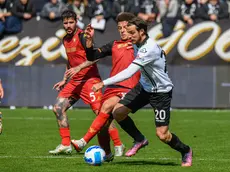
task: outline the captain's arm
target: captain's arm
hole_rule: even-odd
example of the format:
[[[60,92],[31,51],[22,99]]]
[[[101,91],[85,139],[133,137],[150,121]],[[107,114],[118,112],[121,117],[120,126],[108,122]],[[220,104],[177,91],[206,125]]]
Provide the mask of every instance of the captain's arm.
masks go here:
[[[127,67],[129,68],[127,68],[116,75],[112,77],[105,80],[103,80],[103,84],[106,86],[107,85],[111,85],[116,83],[119,82],[126,80],[131,77],[139,70],[140,70],[141,66],[136,64],[137,63],[132,63]]]
[[[107,56],[111,56],[112,54],[112,49],[114,41],[111,42],[106,44],[99,48],[94,48],[93,46],[89,48],[86,48],[86,55],[88,60],[91,61],[92,61],[103,58]]]
[[[103,58],[107,56],[111,56],[112,54],[112,49],[114,42],[115,41],[112,41],[106,44],[99,48],[95,48],[93,44],[91,44],[91,47],[87,46],[86,47],[87,42],[86,37],[85,38],[84,34],[83,32],[80,36],[80,40],[86,52],[86,54],[87,60],[92,61]]]

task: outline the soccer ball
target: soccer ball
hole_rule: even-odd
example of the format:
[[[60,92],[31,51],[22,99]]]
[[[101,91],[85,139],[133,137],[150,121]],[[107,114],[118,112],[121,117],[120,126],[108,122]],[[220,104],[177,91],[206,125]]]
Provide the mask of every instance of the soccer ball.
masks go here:
[[[94,145],[94,146],[89,147],[85,152],[84,157],[85,162],[91,165],[100,165],[104,162],[105,158],[105,151],[99,146]]]

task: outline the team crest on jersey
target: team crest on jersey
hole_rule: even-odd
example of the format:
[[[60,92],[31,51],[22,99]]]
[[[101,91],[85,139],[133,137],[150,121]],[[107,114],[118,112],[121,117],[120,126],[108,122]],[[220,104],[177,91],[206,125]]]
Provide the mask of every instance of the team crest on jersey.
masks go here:
[[[146,48],[144,48],[139,51],[142,53],[146,53],[147,52]]]
[[[124,44],[118,44],[117,48],[118,46],[118,50],[120,48],[127,47],[129,45],[126,43],[122,43]]]

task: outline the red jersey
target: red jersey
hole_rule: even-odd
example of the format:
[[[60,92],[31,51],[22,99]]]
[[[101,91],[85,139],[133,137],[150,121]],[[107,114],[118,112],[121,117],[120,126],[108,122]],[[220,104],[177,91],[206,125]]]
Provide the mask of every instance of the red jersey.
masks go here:
[[[87,60],[85,48],[86,48],[85,43],[84,35],[82,31],[83,30],[78,29],[74,36],[72,38],[64,37],[63,42],[66,52],[68,59],[68,63],[70,68],[75,67],[79,65]],[[86,68],[85,68],[75,75],[74,75],[73,79],[79,81],[83,81],[87,80],[91,78],[100,78],[100,77],[97,66],[98,65],[94,64],[90,66]]]
[[[131,49],[127,49],[129,41],[125,41],[119,40],[121,41],[113,41],[97,49],[93,49],[93,47],[88,49],[87,50],[87,59],[91,61],[102,58],[112,55],[112,69],[110,75],[111,78],[113,76],[124,70],[131,64],[135,57],[134,56],[134,51],[131,47]],[[128,88],[132,88],[139,82],[140,76],[140,72],[137,72],[130,78],[121,82],[114,84],[116,85]]]
[[[134,50],[132,49],[127,49],[128,43],[129,41],[124,41],[120,40],[122,41],[114,41],[112,49],[112,69],[110,75],[111,78],[113,76],[124,70],[131,64],[135,57],[134,56]],[[140,72],[136,72],[132,77],[128,79],[115,84],[116,85],[124,86],[125,87],[132,88],[139,82],[140,76]]]

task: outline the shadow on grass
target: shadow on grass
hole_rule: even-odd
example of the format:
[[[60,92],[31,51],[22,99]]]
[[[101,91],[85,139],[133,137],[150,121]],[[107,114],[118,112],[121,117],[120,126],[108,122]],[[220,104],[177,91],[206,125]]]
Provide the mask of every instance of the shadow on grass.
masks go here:
[[[128,165],[135,165],[133,166],[138,165],[146,165],[144,166],[149,165],[153,165],[168,166],[178,166],[180,165],[173,162],[168,162],[152,161],[148,161],[144,160],[138,161],[134,160],[136,161],[129,161],[117,162],[113,162],[113,164]]]

